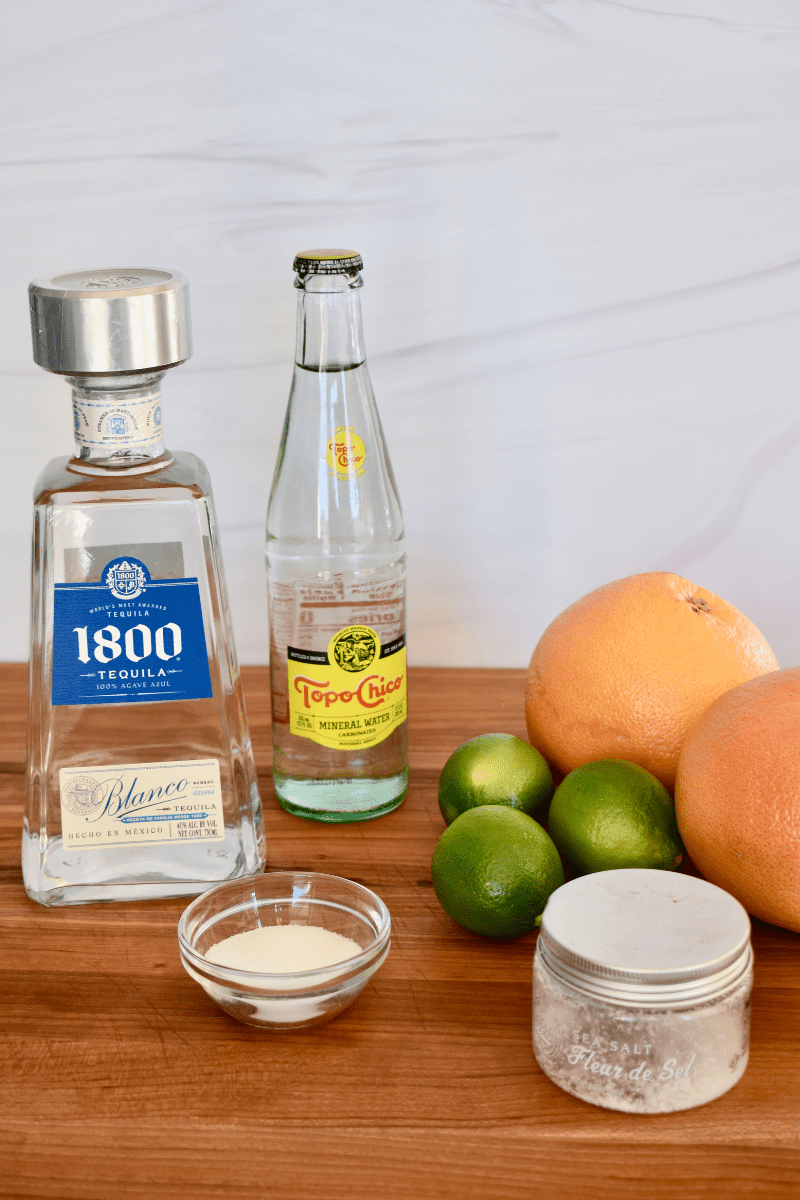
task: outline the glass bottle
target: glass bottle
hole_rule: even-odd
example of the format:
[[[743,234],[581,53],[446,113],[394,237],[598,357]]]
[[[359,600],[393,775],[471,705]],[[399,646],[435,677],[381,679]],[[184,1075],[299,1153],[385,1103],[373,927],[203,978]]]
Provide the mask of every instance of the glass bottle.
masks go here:
[[[67,376],[72,386],[76,455],[50,461],[35,484],[34,501],[28,789],[23,831],[23,877],[29,896],[47,905],[191,895],[218,882],[256,872],[264,864],[265,850],[255,772],[231,629],[209,478],[204,464],[192,454],[168,452],[163,443],[160,384],[164,371],[192,354],[187,282],[177,272],[138,270],[73,273],[34,280],[29,289],[35,361],[47,370]]]
[[[408,786],[405,636],[405,559],[401,508],[366,365],[359,300],[362,258],[353,251],[320,250],[298,253],[294,263],[298,301],[296,363],[269,504],[266,557],[271,638],[270,646],[275,786],[282,807],[297,815],[330,822],[357,821],[382,815],[400,805]]]

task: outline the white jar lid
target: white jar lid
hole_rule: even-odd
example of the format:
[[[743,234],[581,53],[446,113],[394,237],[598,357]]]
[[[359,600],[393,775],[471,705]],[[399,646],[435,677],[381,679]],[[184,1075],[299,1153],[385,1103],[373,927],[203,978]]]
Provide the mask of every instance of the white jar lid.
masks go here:
[[[679,1004],[710,997],[730,987],[750,965],[750,922],[743,905],[721,889],[697,877],[658,870],[628,869],[593,873],[568,882],[551,895],[543,914],[538,949],[549,968],[567,984],[589,994],[624,1003]]]

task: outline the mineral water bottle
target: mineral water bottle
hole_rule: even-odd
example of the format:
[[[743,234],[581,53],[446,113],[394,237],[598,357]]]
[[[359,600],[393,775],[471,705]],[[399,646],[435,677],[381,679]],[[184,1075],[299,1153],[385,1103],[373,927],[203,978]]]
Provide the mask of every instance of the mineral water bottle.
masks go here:
[[[408,785],[405,635],[405,559],[401,508],[366,365],[359,300],[362,260],[356,252],[341,250],[315,250],[298,254],[294,263],[298,301],[296,362],[266,521],[275,788],[282,806],[292,813],[322,821],[349,822],[380,816],[400,805]]]
[[[34,507],[28,792],[23,834],[23,876],[30,897],[48,905],[194,894],[224,880],[252,873],[263,865],[265,853],[256,778],[232,638],[208,472],[193,454],[168,452],[163,443],[160,384],[164,371],[191,356],[188,283],[175,272],[137,269],[77,272],[34,280],[29,289],[35,362],[47,370],[66,376],[72,387],[75,455],[50,461],[36,483]]]

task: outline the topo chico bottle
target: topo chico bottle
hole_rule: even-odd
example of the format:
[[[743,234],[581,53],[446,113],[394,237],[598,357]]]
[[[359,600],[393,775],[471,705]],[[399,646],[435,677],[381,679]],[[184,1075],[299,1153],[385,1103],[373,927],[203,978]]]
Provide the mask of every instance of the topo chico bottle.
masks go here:
[[[401,508],[366,365],[359,301],[362,258],[350,250],[316,250],[298,254],[294,263],[298,301],[296,363],[269,504],[266,547],[269,612],[275,789],[283,808],[298,815],[332,823],[362,820],[389,812],[401,803],[408,786],[405,634],[405,559]]]
[[[163,444],[160,383],[164,371],[191,356],[188,285],[177,272],[138,270],[78,272],[35,280],[29,288],[35,362],[47,370],[67,376],[72,387],[76,452],[50,462],[36,484],[34,509],[28,790],[23,832],[23,876],[29,896],[45,905],[186,895],[261,868],[265,856],[259,797],[229,618],[209,479],[205,466],[192,454],[168,452]]]

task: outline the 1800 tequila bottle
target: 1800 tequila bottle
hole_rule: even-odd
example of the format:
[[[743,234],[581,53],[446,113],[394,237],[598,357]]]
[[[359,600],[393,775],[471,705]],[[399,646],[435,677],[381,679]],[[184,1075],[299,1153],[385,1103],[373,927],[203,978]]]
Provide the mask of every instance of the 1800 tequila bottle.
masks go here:
[[[46,905],[195,894],[218,882],[258,871],[265,859],[260,804],[229,619],[209,478],[203,463],[193,455],[163,448],[160,383],[164,370],[190,357],[191,349],[187,283],[180,274],[149,269],[74,273],[36,280],[29,286],[35,361],[46,369],[67,376],[72,387],[76,453],[50,462],[35,486],[30,683],[29,779],[23,838],[23,875],[29,896]]]
[[[268,511],[267,554],[275,788],[283,808],[298,815],[331,822],[359,821],[389,812],[401,803],[408,784],[405,640],[405,560],[401,509],[365,360],[358,291],[361,286],[362,258],[352,251],[326,250],[299,253],[294,264],[299,292],[296,363]]]

